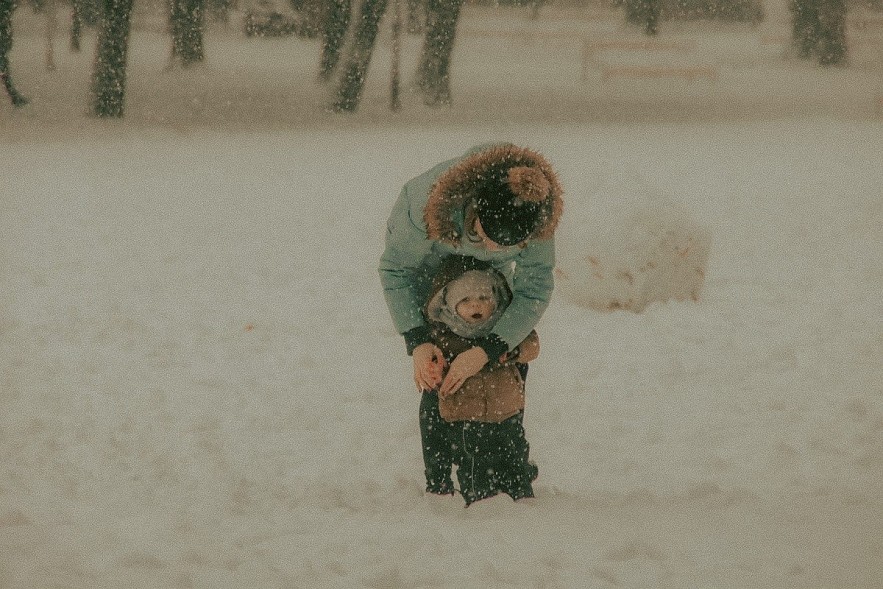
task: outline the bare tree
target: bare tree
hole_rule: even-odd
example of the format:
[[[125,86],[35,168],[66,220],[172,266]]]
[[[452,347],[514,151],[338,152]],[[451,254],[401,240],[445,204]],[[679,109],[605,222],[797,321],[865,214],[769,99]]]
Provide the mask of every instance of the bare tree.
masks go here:
[[[95,60],[93,67],[91,112],[100,117],[122,117],[124,110],[128,43],[130,30],[131,14],[133,0],[104,0],[104,5]]]
[[[387,0],[362,0],[359,15],[354,24],[355,28],[351,39],[345,51],[345,57],[340,67],[337,92],[330,108],[337,112],[351,112],[357,109],[360,101],[380,22],[387,5]]]
[[[173,47],[173,58],[178,58],[183,66],[188,67],[205,59],[203,42],[204,22],[204,0],[170,0],[169,17],[169,22],[172,35]]]
[[[100,21],[100,17],[102,9],[102,3],[98,0],[71,0],[71,5],[72,11],[71,15],[70,46],[71,51],[79,52],[81,48],[81,44],[82,30],[84,26],[95,27]]]
[[[325,12],[322,17],[321,33],[322,43],[322,51],[320,63],[320,79],[324,81],[329,80],[340,59],[341,51],[350,22],[351,6],[351,0],[328,0],[324,5]]]
[[[426,3],[422,0],[407,0],[407,33],[415,35],[423,32],[425,18],[424,13],[424,5]]]
[[[642,26],[645,34],[649,36],[654,36],[658,34],[658,28],[661,9],[661,0],[626,0],[624,3],[627,22],[637,25]]]
[[[401,0],[392,0],[393,4],[392,47],[392,60],[390,90],[390,110],[397,111],[401,109],[400,92],[400,73],[401,51],[401,40],[402,18]]]
[[[417,72],[417,89],[422,93],[424,103],[430,106],[447,105],[451,103],[450,79],[450,64],[453,51],[457,25],[463,0],[428,0],[426,4],[427,15],[424,42]]]
[[[845,29],[846,5],[844,0],[791,0],[789,6],[792,17],[792,41],[800,56],[807,59],[817,59],[821,65],[837,65],[845,62],[847,53]]]
[[[427,14],[424,42],[418,66],[416,87],[423,96],[424,103],[431,106],[447,105],[451,102],[450,79],[450,66],[457,26],[463,0],[427,0],[425,8]],[[338,112],[347,112],[356,110],[360,101],[378,30],[379,23],[386,9],[387,0],[361,0],[361,4],[338,76],[339,84],[331,108]]]
[[[9,66],[8,53],[11,49],[13,40],[12,25],[12,14],[15,8],[14,0],[0,0],[0,78],[13,105],[18,107],[27,104],[28,100],[17,91],[12,81]]]
[[[71,32],[70,33],[70,47],[71,51],[78,52],[81,50],[81,43],[83,20],[83,4],[82,0],[72,0]]]

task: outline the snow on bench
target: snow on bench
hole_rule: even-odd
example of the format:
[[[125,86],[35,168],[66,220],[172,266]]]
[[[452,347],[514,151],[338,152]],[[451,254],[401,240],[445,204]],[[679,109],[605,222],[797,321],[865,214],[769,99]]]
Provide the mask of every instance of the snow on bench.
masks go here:
[[[680,78],[690,81],[705,79],[716,81],[718,77],[717,68],[709,66],[602,66],[602,81],[606,81],[615,77],[634,78]]]
[[[644,52],[675,52],[686,53],[692,51],[695,47],[695,42],[675,40],[666,41],[656,40],[631,40],[623,39],[591,40],[587,39],[583,41],[581,57],[581,80],[586,82],[590,65],[598,66],[596,59],[598,53],[608,51]]]

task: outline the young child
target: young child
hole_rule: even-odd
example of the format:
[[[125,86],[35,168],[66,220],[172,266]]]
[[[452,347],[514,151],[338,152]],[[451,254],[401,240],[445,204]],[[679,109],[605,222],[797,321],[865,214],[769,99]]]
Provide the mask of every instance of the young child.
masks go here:
[[[528,363],[539,355],[539,339],[534,330],[520,345],[503,357],[489,363],[477,374],[467,379],[459,390],[444,397],[436,391],[424,393],[420,410],[421,431],[428,492],[453,495],[452,465],[457,464],[457,478],[466,504],[504,492],[515,500],[534,496],[531,482],[536,478],[538,470],[529,460],[529,447],[523,427],[524,383]],[[470,257],[453,255],[447,258],[433,281],[432,294],[425,308],[426,319],[430,327],[431,341],[441,350],[444,357],[436,359],[438,370],[441,374],[457,355],[475,345],[473,339],[487,336],[512,299],[512,294],[503,275],[486,262]]]

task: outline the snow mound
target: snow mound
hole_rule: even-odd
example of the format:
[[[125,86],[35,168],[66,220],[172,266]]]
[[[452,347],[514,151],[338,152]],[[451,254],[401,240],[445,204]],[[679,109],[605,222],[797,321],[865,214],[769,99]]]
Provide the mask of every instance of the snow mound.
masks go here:
[[[711,232],[701,225],[683,208],[667,201],[644,205],[621,221],[593,233],[591,223],[580,222],[563,231],[556,274],[557,287],[564,297],[577,305],[604,311],[623,309],[640,312],[653,302],[698,300],[704,284],[711,245]]]

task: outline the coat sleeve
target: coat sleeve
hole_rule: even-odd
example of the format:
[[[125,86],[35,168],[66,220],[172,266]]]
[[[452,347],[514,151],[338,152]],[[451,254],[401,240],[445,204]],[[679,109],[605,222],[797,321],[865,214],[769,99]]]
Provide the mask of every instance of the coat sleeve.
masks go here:
[[[540,342],[537,332],[534,330],[529,334],[527,338],[519,344],[517,348],[519,352],[517,359],[517,362],[528,363],[539,357],[540,351]]]
[[[422,219],[412,219],[412,205],[407,184],[403,188],[395,204],[388,220],[384,251],[380,259],[379,272],[386,302],[395,327],[401,335],[413,329],[426,326],[417,295],[418,273],[422,271],[423,262],[431,252],[432,242],[427,238]]]
[[[531,242],[516,259],[513,280],[513,300],[499,320],[491,335],[497,335],[507,345],[509,350],[513,349],[526,338],[536,326],[549,304],[554,286],[555,245],[554,238],[546,240]]]

